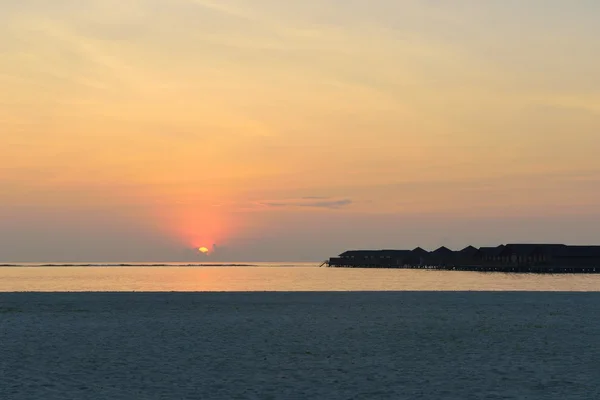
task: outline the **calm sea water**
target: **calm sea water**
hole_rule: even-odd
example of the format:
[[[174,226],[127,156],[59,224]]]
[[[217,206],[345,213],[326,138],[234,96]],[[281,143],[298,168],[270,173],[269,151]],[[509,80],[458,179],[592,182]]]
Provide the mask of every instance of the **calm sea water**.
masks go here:
[[[552,275],[485,273],[454,271],[428,271],[416,270],[320,268],[314,264],[286,264],[264,263],[241,266],[214,265],[210,266],[191,266],[173,263],[160,265],[152,264],[140,264],[124,266],[94,265],[81,266],[65,265],[58,266],[26,265],[0,267],[0,292],[20,292],[29,291],[52,292],[128,292],[135,291],[158,292],[206,292],[317,291],[539,291],[600,292],[600,274]]]

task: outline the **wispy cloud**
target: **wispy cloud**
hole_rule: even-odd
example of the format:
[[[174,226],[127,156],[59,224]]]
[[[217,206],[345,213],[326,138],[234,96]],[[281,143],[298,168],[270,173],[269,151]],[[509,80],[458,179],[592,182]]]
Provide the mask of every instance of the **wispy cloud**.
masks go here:
[[[313,196],[294,199],[273,200],[261,201],[257,203],[260,206],[270,208],[315,208],[334,209],[338,209],[349,206],[354,202],[350,199],[346,198],[332,198]]]

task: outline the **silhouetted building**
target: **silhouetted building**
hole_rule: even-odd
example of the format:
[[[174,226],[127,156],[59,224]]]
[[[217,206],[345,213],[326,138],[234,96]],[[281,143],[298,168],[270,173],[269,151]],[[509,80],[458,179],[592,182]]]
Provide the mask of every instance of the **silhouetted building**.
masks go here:
[[[480,247],[468,246],[459,251],[454,251],[443,246],[430,252],[418,247],[412,250],[350,250],[330,259],[327,264],[332,267],[387,268],[415,268],[450,269],[482,271],[529,272],[600,272],[600,246],[570,246],[562,244],[508,244],[495,247]]]

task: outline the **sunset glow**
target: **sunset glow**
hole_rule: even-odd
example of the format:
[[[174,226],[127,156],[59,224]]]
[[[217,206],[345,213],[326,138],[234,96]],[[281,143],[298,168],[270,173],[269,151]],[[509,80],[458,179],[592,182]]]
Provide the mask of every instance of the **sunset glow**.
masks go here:
[[[63,258],[64,248],[74,248],[78,259],[194,258],[194,249],[216,243],[230,250],[214,253],[238,258],[317,259],[350,246],[452,245],[479,244],[513,241],[593,242],[599,235],[600,173],[600,94],[598,45],[600,2],[517,2],[461,0],[454,2],[380,0],[357,2],[314,0],[291,2],[236,0],[122,1],[102,0],[45,2],[24,0],[0,3],[0,181],[0,215],[4,231],[0,241],[0,253],[10,259]],[[28,243],[44,243],[33,253]]]

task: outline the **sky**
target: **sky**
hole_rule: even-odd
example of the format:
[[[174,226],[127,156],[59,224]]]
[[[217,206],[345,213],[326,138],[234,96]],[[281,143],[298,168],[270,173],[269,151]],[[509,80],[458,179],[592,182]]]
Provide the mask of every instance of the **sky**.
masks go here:
[[[319,261],[351,248],[465,247],[517,242],[600,244],[600,14],[600,3],[594,0],[459,0],[451,1],[428,0],[9,0],[0,2],[0,262],[81,261]],[[199,246],[209,247],[211,255],[198,254]]]

